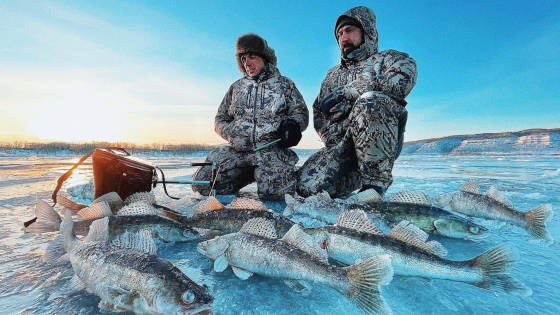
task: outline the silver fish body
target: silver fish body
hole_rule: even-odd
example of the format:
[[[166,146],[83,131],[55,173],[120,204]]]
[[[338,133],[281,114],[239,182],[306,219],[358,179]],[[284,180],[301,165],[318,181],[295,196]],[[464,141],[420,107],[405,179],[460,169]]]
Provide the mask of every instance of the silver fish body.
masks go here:
[[[467,282],[479,282],[482,278],[482,272],[474,269],[465,262],[456,262],[442,258],[400,241],[386,236],[360,232],[337,226],[320,227],[305,229],[307,233],[319,238],[326,237],[324,245],[329,255],[333,259],[348,265],[354,264],[358,260],[362,260],[378,254],[386,254],[391,256],[395,274],[407,276],[417,276],[429,278],[436,278]]]
[[[440,195],[435,198],[435,202],[442,207],[448,205],[454,211],[468,216],[481,218],[491,220],[497,220],[521,227],[528,231],[534,237],[548,240],[552,239],[546,228],[546,222],[550,220],[552,216],[551,208],[549,204],[542,205],[525,212],[518,211],[506,204],[484,195],[466,191],[460,190]]]
[[[125,249],[121,249],[102,243],[92,243],[79,246],[69,252],[70,261],[76,274],[85,285],[88,292],[95,294],[101,298],[103,307],[116,311],[128,310],[137,313],[181,314],[191,314],[208,310],[213,299],[204,288],[195,283],[169,262],[156,256]]]
[[[73,225],[70,211],[66,211],[64,220],[61,225],[61,231],[63,235],[63,246],[75,272],[74,285],[82,286],[89,292],[101,297],[100,308],[115,311],[132,311],[136,313],[165,314],[190,314],[209,311],[213,298],[204,287],[200,287],[169,262],[159,257],[127,248],[120,247],[106,242],[82,242],[76,238],[73,229]]]
[[[433,233],[452,238],[463,238],[477,240],[487,237],[486,230],[488,229],[483,226],[475,223],[473,221],[457,215],[449,211],[436,207],[427,205],[401,202],[374,202],[352,207],[348,207],[348,209],[361,209],[365,211],[369,217],[374,219],[380,217],[391,227],[397,224],[403,220],[407,220],[427,233]]]
[[[305,232],[312,235],[317,242],[321,242],[326,249],[330,258],[345,264],[351,264],[375,255],[384,254],[391,256],[395,274],[403,276],[415,276],[436,279],[442,279],[467,283],[485,288],[494,288],[508,292],[521,291],[526,294],[531,292],[517,281],[505,274],[506,270],[513,261],[513,257],[508,248],[499,246],[486,252],[475,258],[464,261],[457,261],[449,260],[402,241],[387,236],[361,232],[355,230],[337,226],[322,226],[324,227],[306,228]]]
[[[279,236],[283,236],[293,225],[298,223],[287,217],[269,210],[264,211],[249,209],[228,209],[224,209],[199,213],[191,217],[175,217],[176,220],[187,226],[206,229],[219,230],[224,234],[233,233],[238,232],[247,221],[256,218],[261,218],[273,221],[276,232]]]
[[[287,207],[286,205],[285,215],[298,214],[304,214],[332,225],[337,222],[338,216],[346,210],[361,209],[365,211],[371,219],[375,221],[381,219],[387,223],[391,227],[403,220],[407,220],[428,233],[434,233],[451,238],[472,239],[474,240],[486,237],[486,228],[471,221],[443,209],[428,205],[402,202],[391,202],[383,201],[363,203],[352,203],[345,200],[332,199],[325,193],[309,197],[302,201],[299,201],[289,196],[286,196]]]
[[[109,216],[109,226],[110,238],[112,239],[126,232],[134,232],[145,229],[149,230],[152,234],[152,236],[165,242],[179,242],[190,241],[199,239],[198,233],[191,228],[180,223],[172,220],[155,215],[140,215],[136,216]]]
[[[229,264],[265,276],[275,278],[303,280],[314,282],[332,287],[342,292],[346,291],[349,287],[349,283],[346,270],[342,268],[332,266],[324,263],[313,257],[307,253],[278,239],[273,239],[242,233],[234,233],[219,237],[219,242],[226,242],[228,247],[224,254]],[[204,245],[200,245],[199,248],[203,254],[207,254],[203,249]]]
[[[364,261],[349,267],[339,267],[330,265],[324,252],[314,244],[310,236],[304,233],[299,226],[295,225],[290,229],[282,239],[277,239],[272,222],[262,225],[253,223],[268,222],[260,217],[249,221],[243,226],[240,232],[219,236],[213,239],[199,243],[197,248],[200,253],[210,259],[214,260],[214,270],[220,272],[231,266],[235,275],[242,279],[246,279],[255,273],[264,276],[282,279],[289,282],[291,287],[308,287],[303,282],[325,285],[333,288],[347,297],[366,313],[390,313],[390,309],[380,295],[380,286],[391,281],[393,272],[389,256],[385,255],[372,257]]]

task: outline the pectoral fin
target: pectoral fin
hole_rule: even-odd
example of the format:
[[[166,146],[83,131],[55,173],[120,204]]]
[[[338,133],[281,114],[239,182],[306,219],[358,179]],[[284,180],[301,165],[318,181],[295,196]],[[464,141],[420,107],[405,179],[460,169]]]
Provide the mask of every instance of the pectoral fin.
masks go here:
[[[214,262],[214,271],[217,272],[222,272],[227,268],[229,264],[227,260],[224,255],[220,255]]]
[[[232,265],[232,269],[234,273],[238,278],[242,280],[246,280],[252,276],[253,274],[253,272],[233,266]]]

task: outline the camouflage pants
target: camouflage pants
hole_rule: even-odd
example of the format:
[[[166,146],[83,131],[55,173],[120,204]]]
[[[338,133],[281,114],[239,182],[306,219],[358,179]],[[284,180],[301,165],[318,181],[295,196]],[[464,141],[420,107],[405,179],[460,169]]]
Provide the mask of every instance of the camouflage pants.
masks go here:
[[[297,193],[303,196],[308,196],[325,190],[333,197],[343,197],[365,185],[378,186],[387,189],[392,183],[392,170],[394,162],[400,154],[406,121],[407,113],[406,109],[391,98],[383,94],[374,92],[366,92],[355,103],[345,123],[348,127],[345,135],[341,142],[333,146],[323,148],[309,157],[298,172],[298,182]]]
[[[267,148],[257,152],[239,152],[235,150],[229,145],[224,145],[218,147],[210,152],[207,157],[206,161],[218,163],[218,175],[214,188],[217,194],[236,194],[240,189],[256,180],[259,198],[266,200],[283,200],[285,194],[294,194],[297,182],[295,165],[298,160],[296,153],[291,150],[281,148],[277,146]],[[212,166],[203,166],[196,171],[191,179],[195,180],[211,180]],[[205,195],[209,195],[209,187],[202,185],[192,185],[193,190]]]

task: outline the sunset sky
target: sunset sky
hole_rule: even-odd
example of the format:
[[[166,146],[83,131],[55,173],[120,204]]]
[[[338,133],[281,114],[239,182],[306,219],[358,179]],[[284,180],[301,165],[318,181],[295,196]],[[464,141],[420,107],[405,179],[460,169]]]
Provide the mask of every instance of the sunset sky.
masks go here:
[[[394,49],[406,52],[417,60],[419,74],[417,85],[407,99],[409,116],[405,141],[449,135],[560,127],[560,0],[523,1],[394,1],[34,1],[0,1],[0,141],[24,140],[43,141],[112,141],[216,144],[223,141],[213,131],[213,121],[218,106],[229,85],[240,77],[234,57],[236,38],[243,33],[254,32],[263,36],[276,51],[280,71],[295,82],[310,108],[327,70],[339,62],[339,52],[333,34],[334,22],[341,13],[356,5],[369,5],[377,15],[380,50]],[[311,124],[298,148],[318,148],[322,145]]]

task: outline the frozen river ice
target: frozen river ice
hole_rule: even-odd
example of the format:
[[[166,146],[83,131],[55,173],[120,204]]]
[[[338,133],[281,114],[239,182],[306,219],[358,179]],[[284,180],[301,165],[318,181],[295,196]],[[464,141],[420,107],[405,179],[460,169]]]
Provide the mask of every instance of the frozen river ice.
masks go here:
[[[98,298],[83,291],[70,296],[61,296],[59,290],[73,276],[70,265],[44,266],[37,262],[56,233],[36,235],[23,233],[23,222],[33,217],[34,206],[37,199],[49,200],[57,178],[80,157],[32,156],[1,156],[0,161],[0,312],[5,313],[23,313],[90,314],[99,313]],[[464,283],[417,278],[395,277],[390,284],[382,288],[382,293],[395,314],[560,314],[560,308],[560,232],[560,214],[556,213],[548,227],[555,242],[550,244],[534,240],[520,228],[488,221],[475,220],[491,229],[490,237],[478,242],[455,240],[430,236],[444,244],[449,251],[448,258],[458,260],[469,259],[496,245],[506,242],[517,249],[518,262],[511,268],[510,274],[532,289],[533,295],[524,297],[496,294]],[[474,178],[484,190],[495,184],[513,203],[516,209],[525,211],[544,203],[550,203],[554,212],[560,208],[560,156],[545,155],[442,156],[438,155],[402,155],[397,162],[394,171],[395,181],[388,194],[407,189],[422,190],[431,197],[457,189],[468,179]],[[196,282],[207,284],[214,297],[213,311],[219,314],[359,314],[358,310],[344,297],[330,288],[315,286],[309,295],[304,296],[287,287],[282,281],[256,276],[244,281],[237,279],[229,269],[222,273],[214,273],[211,262],[196,252],[196,243],[166,244],[158,254],[171,261]],[[143,157],[163,168],[167,178],[188,176],[195,170],[187,164],[203,160],[203,156],[171,157],[149,157]],[[91,165],[84,165],[68,181],[68,186],[86,182],[91,178]],[[188,185],[168,185],[169,194],[183,197],[193,194]],[[159,204],[170,202],[160,185],[154,189]],[[308,158],[305,152],[300,158]]]

